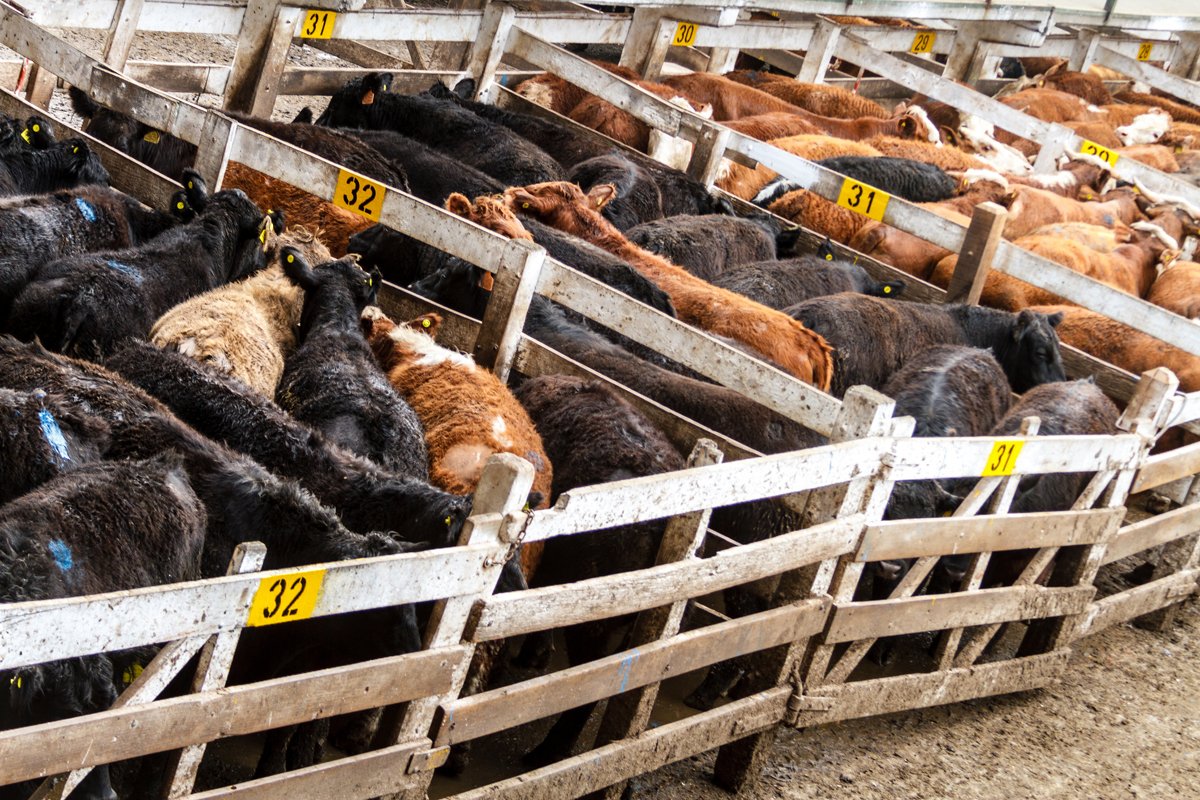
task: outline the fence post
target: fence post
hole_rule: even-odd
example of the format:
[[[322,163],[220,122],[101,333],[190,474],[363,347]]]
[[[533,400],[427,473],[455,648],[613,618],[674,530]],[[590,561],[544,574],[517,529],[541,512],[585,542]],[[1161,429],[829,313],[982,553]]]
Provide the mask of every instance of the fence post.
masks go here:
[[[210,637],[203,647],[191,686],[191,693],[200,693],[219,689],[225,686],[242,629],[239,628]],[[165,774],[170,776],[170,781],[163,786],[162,796],[170,800],[188,796],[192,791],[198,770],[206,748],[206,744],[196,744],[170,754]],[[260,571],[266,556],[266,547],[260,542],[240,543],[235,550],[226,574],[236,575]]]
[[[214,191],[219,190],[228,162],[228,157],[235,137],[238,124],[222,114],[211,113],[206,116],[198,145],[194,168]]]
[[[224,109],[269,118],[273,109],[292,36],[299,18],[304,12],[303,8],[281,5],[280,0],[248,0],[238,41],[238,45],[224,98]]]
[[[1200,80],[1200,33],[1194,32],[1181,32],[1177,34],[1179,41],[1179,45],[1176,50],[1176,57],[1168,71],[1173,74],[1192,80]]]
[[[1075,72],[1085,72],[1093,61],[1096,50],[1100,43],[1101,39],[1099,32],[1088,30],[1075,30],[1076,38],[1074,48],[1068,60],[1066,69]]]
[[[465,65],[469,50],[469,45],[464,42],[439,42],[431,48],[423,68],[442,71],[460,71]],[[448,10],[473,12],[483,10],[487,5],[489,0],[453,0],[448,6]],[[419,50],[410,46],[409,51],[414,60],[414,66],[422,68]]]
[[[517,540],[504,516],[519,513],[526,503],[534,480],[534,469],[530,463],[512,454],[493,454],[487,462],[476,489],[472,509],[459,541],[460,545],[495,544],[495,552],[482,561],[480,568],[487,589],[479,594],[452,598],[436,603],[424,635],[424,646],[428,649],[461,644],[473,607],[493,592],[505,560],[506,550],[514,548]],[[429,737],[437,708],[459,697],[466,679],[471,657],[462,660],[452,676],[451,689],[443,696],[433,696],[410,702],[405,707],[388,709],[379,734],[394,744]],[[440,753],[416,753],[408,768],[409,773],[420,772],[410,789],[398,796],[424,798],[435,768],[442,763],[450,748],[443,748]],[[470,643],[468,656],[473,655],[476,646]]]
[[[594,747],[599,747],[621,739],[636,737],[646,729],[660,688],[660,683],[655,683],[610,698],[599,728]],[[671,518],[667,523],[656,560],[655,566],[693,559],[707,536],[711,508]],[[639,612],[632,629],[627,648],[636,647],[676,635],[680,629],[687,601],[683,600],[668,605]],[[714,441],[699,439],[687,460],[687,469],[722,463],[723,455]],[[606,800],[620,800],[626,784],[621,781],[596,794]]]
[[[30,103],[49,111],[50,104],[57,81],[57,76],[39,64],[35,63],[30,67],[26,85],[26,100]]]
[[[1178,379],[1168,370],[1162,367],[1143,373],[1133,395],[1117,424],[1118,429],[1139,435],[1144,442],[1134,463],[1120,468],[1109,485],[1102,501],[1105,507],[1116,508],[1124,505],[1134,477],[1154,442],[1178,385]],[[1063,548],[1059,551],[1049,584],[1059,586],[1079,586],[1094,583],[1106,549],[1106,542],[1093,545]],[[1079,623],[1085,614],[1039,620],[1031,623],[1018,651],[1018,656],[1036,653],[1047,653],[1069,645],[1074,639]]]
[[[118,0],[108,32],[103,55],[104,62],[114,69],[123,72],[127,63],[142,11],[144,0]]]
[[[1007,219],[1007,210],[993,202],[985,202],[975,207],[957,262],[948,287],[944,303],[964,303],[977,306]]]
[[[544,248],[525,240],[511,240],[505,245],[499,268],[494,277],[493,287],[476,340],[473,353],[477,364],[493,371],[502,382],[506,382],[515,357],[528,310],[532,300],[546,254]]]
[[[467,70],[476,81],[475,100],[479,102],[492,103],[496,92],[495,73],[504,55],[516,11],[512,6],[504,3],[489,3],[484,12],[479,31],[471,50],[467,66]]]
[[[842,30],[841,26],[831,20],[818,17],[800,70],[796,77],[797,81],[808,83],[823,83],[827,66],[834,55]]]
[[[203,648],[208,649],[209,637],[196,636],[169,643],[162,648],[112,705],[111,709],[153,702],[192,657]],[[45,780],[29,800],[60,800],[71,793],[95,767],[87,767]],[[260,570],[267,548],[260,542],[250,542],[238,545],[234,552],[227,574],[238,574]],[[235,645],[238,632],[217,636],[233,636]],[[232,659],[233,651],[230,647],[227,658]],[[200,669],[204,668],[203,655]]]
[[[723,126],[704,125],[700,130],[694,143],[693,152],[686,171],[688,176],[710,188],[716,180],[731,133],[729,129]]]
[[[710,49],[707,67],[707,71],[716,74],[723,74],[734,69],[740,50],[736,48],[715,47]]]
[[[858,513],[867,505],[881,516],[890,488],[890,481],[884,481],[886,492],[874,491],[879,478],[874,470],[854,480],[846,487],[831,487],[811,492],[803,518],[804,526],[808,527],[837,517]],[[829,438],[834,443],[872,436],[884,436],[891,432],[894,401],[872,389],[856,385],[846,393],[841,411]],[[725,790],[736,792],[751,784],[758,776],[776,734],[775,727],[723,746],[719,749],[714,770],[714,781]],[[746,696],[782,685],[791,679],[808,645],[808,639],[758,653],[751,661],[753,666],[737,688],[739,696]],[[770,607],[780,607],[810,597],[826,594],[830,585],[834,564],[822,564],[817,569],[807,568],[783,574]]]
[[[636,7],[633,13],[627,38],[622,50],[619,62],[620,66],[627,67],[643,74],[652,45],[654,37],[658,31],[662,15],[662,10],[646,7]]]
[[[957,26],[954,43],[941,76],[949,80],[959,80],[965,77],[975,57],[982,35],[982,31],[979,23],[963,23]]]

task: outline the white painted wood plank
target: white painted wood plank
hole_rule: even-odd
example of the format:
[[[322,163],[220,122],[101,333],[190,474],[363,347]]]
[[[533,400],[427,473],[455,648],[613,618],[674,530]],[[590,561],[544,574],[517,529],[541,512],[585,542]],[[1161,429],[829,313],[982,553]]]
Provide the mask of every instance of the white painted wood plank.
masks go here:
[[[481,591],[481,563],[498,549],[493,546],[475,546],[340,562],[75,598],[0,605],[0,670],[48,661],[230,631],[245,626],[251,601],[261,581],[312,569],[327,570],[312,617],[444,598]]]
[[[475,641],[484,641],[596,619],[609,618],[694,597],[838,557],[852,551],[863,528],[864,515],[854,515],[765,540],[722,551],[710,558],[670,563],[635,572],[616,574],[569,584],[491,596],[482,607],[471,637]]]
[[[801,451],[714,465],[578,488],[562,494],[553,508],[533,512],[526,530],[525,542],[628,524],[636,521],[668,517],[700,510],[784,495],[842,483],[871,474],[878,468],[880,458],[888,446],[888,439],[873,438],[857,440]]]

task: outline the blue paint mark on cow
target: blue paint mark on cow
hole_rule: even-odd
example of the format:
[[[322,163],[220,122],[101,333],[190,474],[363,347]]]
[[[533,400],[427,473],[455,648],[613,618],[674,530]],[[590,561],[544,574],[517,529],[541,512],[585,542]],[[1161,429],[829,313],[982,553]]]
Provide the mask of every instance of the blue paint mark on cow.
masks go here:
[[[61,428],[56,420],[49,410],[43,409],[39,411],[39,420],[43,435],[55,456],[62,461],[71,461],[69,447]]]
[[[48,546],[51,554],[56,564],[62,572],[67,572],[74,568],[73,556],[70,548],[64,541],[57,539],[52,539]]]
[[[108,267],[129,277],[138,285],[142,285],[144,278],[139,268],[114,260],[108,260],[106,263]]]
[[[619,691],[623,693],[626,689],[633,665],[637,662],[640,657],[640,652],[637,648],[633,648],[628,656],[622,659],[618,667]]]
[[[86,221],[90,223],[95,222],[97,217],[95,207],[89,202],[81,198],[76,198],[75,203],[79,211]]]

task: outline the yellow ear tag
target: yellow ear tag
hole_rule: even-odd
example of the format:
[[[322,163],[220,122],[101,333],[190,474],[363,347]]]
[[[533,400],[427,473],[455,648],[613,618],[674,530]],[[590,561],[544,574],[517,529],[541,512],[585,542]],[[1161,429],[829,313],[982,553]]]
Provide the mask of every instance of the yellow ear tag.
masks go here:
[[[388,86],[386,84],[382,84],[381,87],[381,91],[385,92],[388,90]]]
[[[287,257],[287,262],[290,263],[294,263],[294,255],[289,254]]]
[[[185,207],[185,203],[183,201],[179,201],[176,206],[178,210],[182,211]]]
[[[10,678],[10,685],[14,685],[17,689],[21,689],[23,684],[21,676],[19,675]]]
[[[528,209],[530,204],[528,203],[522,203],[522,208],[524,209]]]
[[[886,294],[890,294],[892,290],[893,289],[889,286],[884,286],[882,291]]]
[[[40,125],[36,124],[32,125],[32,129],[35,133],[40,132]]]
[[[447,526],[450,526],[452,523],[452,517],[448,515],[445,519],[444,521]]]
[[[24,129],[21,134],[21,138],[27,143],[31,143],[31,139],[29,129]]]
[[[426,319],[427,320],[422,320],[422,325],[424,328],[428,328],[432,325],[431,324],[430,320]]]
[[[947,511],[946,511],[942,513],[942,517],[949,517],[953,516],[953,512]]]
[[[153,130],[145,134],[143,138],[144,141],[151,144],[158,144],[160,140],[160,132]],[[188,187],[191,188],[190,182]]]
[[[265,245],[267,240],[267,229],[265,226],[260,233],[259,238],[260,243]]]
[[[825,256],[825,260],[830,261],[834,260],[833,259],[833,255],[832,254],[828,254]]]
[[[1180,153],[1184,150],[1183,146],[1176,146],[1175,151],[1175,153]]]
[[[76,154],[80,151],[79,150],[78,146],[74,146],[72,152],[74,153],[72,154]]]
[[[143,668],[141,664],[135,663],[124,670],[122,674],[122,680],[125,686],[128,686],[134,682],[143,672]]]

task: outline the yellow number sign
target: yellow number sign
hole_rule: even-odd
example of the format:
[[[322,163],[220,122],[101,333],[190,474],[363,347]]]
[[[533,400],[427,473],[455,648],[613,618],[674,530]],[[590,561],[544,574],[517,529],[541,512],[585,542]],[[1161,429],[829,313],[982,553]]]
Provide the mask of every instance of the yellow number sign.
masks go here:
[[[312,9],[306,11],[301,28],[300,38],[313,39],[327,39],[331,38],[337,15],[336,12]]]
[[[932,53],[936,38],[936,33],[931,31],[916,33],[909,53],[919,54]]]
[[[1024,442],[1019,440],[1000,440],[995,443],[986,461],[981,474],[983,477],[994,476],[1004,476],[1011,475],[1015,468],[1016,462]]]
[[[837,205],[881,222],[891,196],[882,191],[868,185],[847,178],[843,183],[837,201]]]
[[[250,627],[263,626],[306,619],[312,615],[322,586],[325,570],[312,570],[262,578],[252,601],[246,625]]]
[[[334,190],[333,201],[335,205],[374,220],[379,221],[386,190],[383,186],[362,176],[342,169],[339,173]]]
[[[671,42],[672,46],[690,46],[694,44],[696,38],[697,26],[695,23],[685,22],[679,22]]]
[[[1144,42],[1139,45],[1136,57],[1138,61],[1145,62],[1150,61],[1154,46],[1152,42]]]
[[[1085,139],[1081,143],[1079,150],[1080,154],[1095,156],[1109,165],[1109,167],[1115,167],[1120,155],[1109,148],[1101,146],[1094,142]]]

